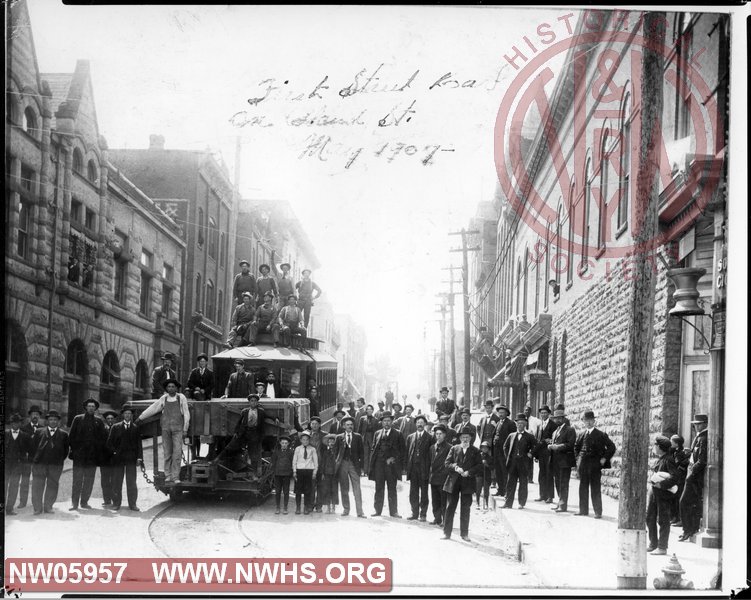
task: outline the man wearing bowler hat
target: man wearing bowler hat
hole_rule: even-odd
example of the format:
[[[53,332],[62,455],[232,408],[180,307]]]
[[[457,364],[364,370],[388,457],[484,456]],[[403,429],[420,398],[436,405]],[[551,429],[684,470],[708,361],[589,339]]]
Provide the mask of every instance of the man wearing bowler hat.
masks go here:
[[[23,508],[27,505],[30,486],[31,468],[31,455],[28,461],[22,464],[21,469],[20,491],[19,502],[19,508]],[[40,407],[36,405],[32,405],[28,410],[29,422],[25,424],[21,427],[21,431],[27,434],[32,441],[36,431],[44,427],[40,421],[42,412]]]
[[[505,496],[508,478],[508,474],[504,452],[504,445],[509,436],[515,432],[517,428],[514,422],[509,418],[510,412],[508,408],[504,405],[498,405],[494,408],[500,418],[496,425],[492,446],[496,473],[496,478],[497,488],[494,496],[498,497]]]
[[[470,422],[471,416],[471,411],[468,407],[460,410],[460,421],[454,428],[454,429],[460,437],[461,431],[469,431],[471,435],[470,443],[473,445],[477,437],[477,427]]]
[[[404,415],[395,420],[394,426],[398,429],[406,441],[410,435],[416,431],[416,419],[412,415],[414,408],[412,404],[406,404],[404,408]]]
[[[311,280],[311,269],[304,269],[302,272],[302,279],[296,283],[295,287],[299,296],[299,304],[304,316],[304,327],[307,328],[309,323],[311,309],[315,300],[321,296],[322,291],[318,285]]]
[[[214,384],[214,373],[208,367],[208,354],[202,353],[196,357],[197,367],[192,370],[189,375],[186,387],[187,397],[199,401],[207,401],[211,400]]]
[[[696,414],[691,422],[693,428],[696,433],[691,446],[689,464],[683,492],[679,503],[683,528],[683,534],[679,537],[679,541],[686,541],[699,531],[701,516],[705,473],[708,455],[707,437],[708,419],[707,414]]]
[[[80,504],[81,508],[90,509],[88,502],[92,492],[97,468],[104,454],[106,439],[105,422],[95,414],[100,405],[98,401],[93,398],[88,398],[84,404],[85,412],[74,417],[69,431],[70,457],[73,461],[71,506],[70,510],[78,510]]]
[[[525,413],[518,413],[515,420],[517,430],[507,437],[503,445],[503,449],[508,477],[504,504],[501,508],[512,508],[516,491],[517,481],[519,485],[519,509],[523,509],[526,503],[528,494],[529,468],[529,460],[536,445],[536,438],[526,430],[527,426],[527,419]]]
[[[176,379],[176,372],[173,367],[173,362],[175,358],[173,354],[169,352],[165,352],[162,357],[162,366],[155,368],[152,377],[152,395],[155,397],[161,396],[166,391],[165,382],[169,379]]]
[[[412,515],[407,520],[415,520],[426,521],[429,499],[428,495],[430,476],[430,448],[433,443],[433,437],[425,430],[426,418],[420,414],[414,420],[416,428],[414,432],[408,435],[406,439],[406,473],[407,479],[410,483],[410,492],[409,496]]]
[[[144,421],[152,415],[161,414],[160,425],[161,423],[163,450],[163,466],[165,477],[165,483],[170,484],[179,483],[180,475],[183,439],[187,436],[190,422],[190,416],[187,398],[178,391],[182,385],[175,379],[170,379],[165,382],[166,393],[146,409],[136,420],[137,425]]]
[[[128,506],[131,511],[139,512],[140,510],[137,505],[138,492],[137,485],[137,466],[143,463],[143,453],[141,436],[138,427],[133,421],[133,410],[127,406],[121,410],[123,420],[112,427],[107,443],[108,448],[112,454],[112,458],[114,474],[113,481],[113,499],[111,509],[120,510],[122,499],[122,488],[124,478],[126,485]]]
[[[32,502],[35,515],[54,512],[53,506],[57,498],[59,486],[59,480],[62,473],[64,462],[70,451],[68,433],[59,427],[60,419],[59,413],[54,410],[49,410],[46,415],[47,426],[36,431],[32,441]]]
[[[11,429],[5,432],[4,454],[5,458],[5,509],[6,515],[17,515],[13,510],[17,497],[22,471],[22,467],[28,463],[31,446],[31,437],[20,429],[23,420],[20,414],[16,413],[11,416],[10,423]]]
[[[329,433],[336,435],[344,432],[344,428],[343,419],[346,413],[343,409],[339,407],[335,410],[334,415],[334,419],[331,423],[329,427]]]
[[[251,294],[251,297],[255,297],[257,290],[255,277],[250,272],[250,263],[246,260],[242,260],[238,263],[241,268],[241,272],[236,274],[233,282],[232,295],[237,305],[242,304],[243,300],[243,295],[246,291]]]
[[[270,276],[270,267],[266,264],[259,265],[259,270],[261,274],[256,281],[256,285],[258,297],[257,306],[261,305],[263,301],[263,297],[266,293],[271,292],[275,298],[278,297],[278,291],[276,281],[276,279]]]
[[[364,451],[362,436],[354,431],[354,418],[346,415],[342,420],[344,432],[337,435],[336,443],[337,455],[337,469],[341,491],[343,512],[341,516],[347,516],[350,511],[349,490],[351,485],[354,494],[357,517],[366,518],[363,510],[360,480]]]
[[[398,512],[397,481],[401,480],[405,452],[404,441],[400,433],[392,427],[393,418],[390,412],[384,412],[380,419],[382,427],[374,436],[374,444],[368,472],[369,479],[375,482],[374,511],[373,516],[380,516],[383,508],[385,487],[388,487],[388,501],[390,517],[401,518]]]
[[[550,454],[548,447],[552,440],[553,433],[557,428],[556,423],[550,418],[551,410],[546,404],[539,408],[538,412],[540,416],[541,423],[536,432],[537,445],[534,453],[535,457],[539,464],[539,474],[538,478],[539,486],[539,497],[534,501],[541,502],[552,503],[554,495],[554,481],[550,465]]]
[[[364,416],[359,419],[358,432],[363,437],[364,450],[363,467],[364,473],[367,477],[369,468],[370,458],[374,442],[375,433],[379,429],[380,425],[379,421],[374,415],[374,409],[369,403],[366,407]]]
[[[585,430],[578,436],[575,447],[578,472],[580,480],[579,491],[579,512],[575,515],[584,516],[588,515],[589,509],[589,497],[591,491],[592,504],[596,520],[602,517],[601,483],[601,469],[610,467],[610,461],[616,450],[615,446],[608,435],[595,427],[595,416],[593,411],[587,409],[583,416]]]
[[[442,526],[447,500],[447,493],[442,489],[450,472],[446,464],[446,459],[452,446],[446,439],[448,429],[445,424],[438,424],[433,427],[432,435],[436,442],[430,446],[430,464],[429,479],[431,490],[431,496],[432,510],[434,518],[432,524]]]
[[[460,433],[460,444],[453,446],[447,456],[445,463],[448,473],[443,489],[447,494],[447,503],[443,522],[444,540],[451,539],[454,516],[458,505],[461,500],[460,517],[460,534],[463,540],[470,541],[468,533],[473,494],[475,490],[477,474],[481,472],[482,466],[480,451],[471,444],[472,431],[464,428]]]
[[[452,415],[456,409],[456,405],[454,401],[448,397],[449,391],[448,387],[444,386],[440,390],[440,399],[436,402],[435,410],[439,416],[442,414]]]
[[[558,496],[558,504],[551,509],[561,513],[567,510],[571,469],[576,465],[575,456],[576,432],[566,421],[564,408],[560,404],[561,408],[556,408],[553,414],[553,420],[557,427],[553,433],[548,447],[551,457],[550,466],[555,486]]]
[[[114,469],[112,459],[112,455],[106,443],[107,440],[118,416],[116,412],[112,410],[108,410],[103,413],[104,424],[105,428],[105,443],[102,457],[100,465],[100,480],[101,484],[103,501],[102,506],[111,506],[113,499]]]

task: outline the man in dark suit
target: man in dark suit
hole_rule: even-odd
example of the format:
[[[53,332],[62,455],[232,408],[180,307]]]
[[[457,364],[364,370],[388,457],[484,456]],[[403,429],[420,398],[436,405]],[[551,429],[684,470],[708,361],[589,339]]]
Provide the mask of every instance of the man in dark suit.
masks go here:
[[[249,394],[253,393],[255,388],[252,374],[245,371],[243,359],[235,359],[234,364],[236,371],[229,376],[224,395],[223,394],[222,399],[227,398],[246,398]]]
[[[519,509],[523,509],[527,501],[529,473],[529,462],[536,444],[536,438],[526,430],[527,424],[527,416],[523,413],[518,413],[515,420],[517,431],[508,436],[503,445],[503,449],[508,476],[508,480],[506,489],[505,502],[502,508],[512,508],[516,492],[517,480],[519,485]]]
[[[393,419],[391,413],[385,411],[381,418],[382,428],[375,433],[374,444],[368,474],[369,479],[375,481],[374,512],[372,516],[380,516],[383,508],[384,500],[384,488],[388,486],[388,500],[390,517],[398,518],[402,516],[398,514],[397,481],[401,479],[405,452],[404,441],[400,433],[392,427]]]
[[[460,437],[461,431],[469,431],[471,435],[471,439],[470,444],[474,445],[474,443],[477,437],[477,427],[470,422],[471,416],[471,411],[468,407],[460,411],[461,421],[454,426],[454,429]]]
[[[513,421],[509,417],[510,411],[506,406],[500,405],[495,408],[501,419],[497,422],[492,444],[496,473],[497,488],[494,496],[505,496],[507,484],[508,476],[506,460],[504,453],[504,445],[509,436],[516,431],[516,427]]]
[[[84,404],[85,412],[75,416],[72,422],[69,435],[70,457],[73,461],[71,506],[70,510],[78,510],[80,501],[81,508],[90,509],[88,502],[92,492],[96,473],[96,468],[100,463],[104,455],[106,440],[105,426],[103,420],[95,415],[96,411],[99,407],[99,402],[93,398],[88,398]]]
[[[354,419],[356,430],[359,425],[361,418],[366,415],[366,410],[365,399],[362,397],[358,397],[356,401],[355,415],[352,415]]]
[[[340,433],[344,433],[343,419],[346,414],[342,408],[337,408],[334,413],[334,418],[331,422],[329,426],[329,433],[335,435],[339,435]]]
[[[708,456],[707,434],[708,418],[707,414],[696,414],[691,422],[696,434],[692,442],[690,451],[691,455],[682,495],[679,503],[683,528],[683,534],[679,537],[679,541],[686,541],[699,531],[702,508],[704,477]]]
[[[484,405],[485,413],[481,418],[478,427],[477,425],[478,445],[485,441],[487,441],[491,448],[497,423],[500,419],[493,409],[494,405],[492,400],[487,400]]]
[[[646,520],[649,538],[647,552],[653,555],[666,555],[668,546],[673,498],[673,492],[677,491],[677,469],[670,453],[671,444],[669,438],[664,436],[658,436],[655,441],[653,450],[657,458],[649,484],[647,500],[647,511]]]
[[[363,510],[360,480],[362,470],[364,447],[362,436],[354,431],[354,418],[346,415],[342,420],[344,428],[344,432],[338,435],[336,440],[337,470],[341,491],[343,512],[342,516],[348,516],[350,511],[349,489],[351,484],[354,494],[357,516],[361,518],[366,518]]]
[[[243,448],[247,448],[251,466],[255,468],[255,476],[260,477],[262,470],[262,463],[261,459],[262,445],[266,423],[266,414],[263,408],[259,403],[259,394],[252,393],[247,396],[249,405],[241,411],[240,418],[237,423],[233,437],[228,444],[212,462],[217,465],[226,453],[232,453]]]
[[[62,473],[64,462],[70,450],[68,434],[59,427],[60,417],[59,413],[53,409],[46,414],[47,427],[37,430],[32,441],[31,454],[32,458],[32,502],[35,515],[54,512],[53,505],[57,499],[60,477]]]
[[[435,408],[436,412],[440,418],[441,413],[442,414],[452,415],[456,409],[456,405],[454,401],[448,397],[449,392],[448,388],[444,386],[440,390],[440,398],[437,402]]]
[[[17,497],[23,466],[28,464],[31,447],[31,437],[21,430],[22,416],[16,413],[11,416],[10,422],[11,430],[5,432],[4,454],[5,458],[5,509],[6,515],[17,515],[13,510]]]
[[[122,410],[123,421],[112,426],[106,445],[112,454],[113,469],[114,473],[112,510],[119,510],[121,506],[123,478],[126,483],[128,506],[131,511],[141,511],[137,506],[138,491],[137,486],[137,474],[136,467],[143,463],[143,453],[141,436],[138,427],[132,421],[133,413],[132,409],[127,407]]]
[[[393,404],[393,409],[392,416],[394,424],[394,428],[398,430],[396,423],[405,415],[402,411],[402,406],[400,402],[396,401]]]
[[[103,413],[105,432],[105,442],[100,463],[100,477],[103,501],[102,506],[111,506],[113,502],[114,472],[114,465],[112,459],[112,454],[105,444],[118,415],[115,411],[109,410]]]
[[[375,434],[379,427],[379,423],[374,414],[374,410],[372,405],[368,405],[365,410],[365,415],[359,420],[358,433],[362,436],[363,440],[364,448],[363,467],[366,477],[369,471],[370,458],[374,442]]]
[[[412,404],[406,404],[404,408],[404,415],[395,420],[395,426],[400,432],[402,436],[406,441],[410,435],[414,433],[417,429],[415,420],[417,419],[413,416],[414,408]]]
[[[433,442],[432,436],[425,430],[426,418],[422,415],[418,415],[414,420],[416,431],[407,437],[406,446],[407,453],[406,472],[407,479],[410,483],[410,494],[411,516],[407,519],[425,521],[429,502],[428,493],[430,474],[430,447]]]
[[[554,485],[554,480],[550,465],[550,454],[548,447],[552,440],[553,433],[557,428],[557,424],[550,418],[551,410],[546,404],[539,408],[540,424],[536,431],[537,446],[534,455],[539,464],[539,497],[534,501],[552,503],[555,494]]]
[[[444,424],[438,424],[433,427],[432,433],[436,442],[430,446],[430,473],[429,478],[431,489],[431,497],[432,509],[434,517],[432,524],[442,526],[447,500],[447,495],[443,488],[449,472],[445,462],[452,445],[446,441],[446,437],[448,430]]]
[[[454,518],[457,506],[461,498],[460,521],[460,534],[463,540],[470,541],[468,534],[472,496],[475,490],[475,480],[482,467],[480,451],[470,443],[472,433],[468,430],[463,430],[460,434],[460,444],[453,446],[448,453],[445,463],[448,473],[443,489],[447,494],[447,504],[445,512],[443,526],[444,534],[441,539],[447,540],[451,538]]]
[[[189,399],[193,399],[199,401],[207,401],[211,400],[214,386],[214,372],[207,368],[208,362],[208,355],[204,353],[197,355],[197,367],[192,370],[189,375],[186,388],[186,394]]]
[[[575,515],[584,516],[588,515],[589,509],[589,497],[591,489],[592,503],[596,520],[602,517],[601,482],[601,469],[610,467],[610,461],[616,450],[615,445],[605,433],[595,427],[595,416],[593,411],[585,411],[583,418],[585,429],[578,437],[575,447],[578,472],[580,480],[579,491],[579,512]]]
[[[173,367],[174,355],[169,352],[165,352],[162,357],[162,366],[155,368],[152,375],[152,397],[156,398],[165,393],[164,382],[170,379],[175,379],[177,374]]]
[[[19,503],[19,508],[23,508],[27,505],[30,487],[31,469],[31,456],[28,461],[22,465],[21,470],[20,490]],[[42,412],[40,407],[36,405],[32,405],[28,410],[29,422],[21,427],[21,431],[27,434],[32,441],[36,431],[43,428],[41,421],[41,416]]]
[[[553,420],[557,426],[552,435],[551,442],[548,448],[551,455],[551,461],[550,466],[558,496],[558,504],[551,509],[560,512],[567,512],[567,508],[571,470],[576,464],[574,451],[576,442],[576,432],[570,425],[565,422],[565,413],[562,407],[554,411]]]

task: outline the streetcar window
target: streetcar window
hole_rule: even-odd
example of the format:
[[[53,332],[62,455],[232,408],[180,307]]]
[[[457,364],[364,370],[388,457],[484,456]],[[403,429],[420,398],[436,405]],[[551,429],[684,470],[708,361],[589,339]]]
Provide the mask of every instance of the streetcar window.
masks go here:
[[[301,379],[301,369],[297,368],[292,368],[282,367],[280,370],[280,385],[282,389],[286,390],[290,393],[301,395],[300,385]]]

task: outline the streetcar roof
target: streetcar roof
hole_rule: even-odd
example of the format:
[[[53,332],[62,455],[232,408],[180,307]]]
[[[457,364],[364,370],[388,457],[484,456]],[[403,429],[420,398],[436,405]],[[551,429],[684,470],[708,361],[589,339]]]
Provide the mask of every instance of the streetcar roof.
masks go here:
[[[302,362],[336,362],[336,359],[324,352],[317,350],[300,350],[295,348],[277,347],[270,345],[256,345],[232,348],[212,356],[212,360],[233,360],[237,359],[248,360],[257,360],[273,362],[281,361]]]

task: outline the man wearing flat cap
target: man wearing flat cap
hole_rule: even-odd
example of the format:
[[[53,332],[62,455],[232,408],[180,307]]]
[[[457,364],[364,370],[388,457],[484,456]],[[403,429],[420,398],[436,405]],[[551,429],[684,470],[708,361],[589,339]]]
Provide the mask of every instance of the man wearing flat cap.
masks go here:
[[[60,477],[62,473],[64,462],[70,451],[68,433],[59,427],[60,419],[59,413],[54,410],[49,410],[46,415],[47,426],[37,430],[32,440],[31,457],[32,455],[32,502],[35,515],[54,512],[53,506],[57,499]]]
[[[113,501],[114,469],[112,459],[112,455],[106,443],[112,428],[115,425],[118,414],[112,410],[108,410],[103,413],[105,432],[105,443],[100,464],[100,479],[103,499],[102,506],[111,506]]]
[[[508,436],[503,444],[503,448],[508,479],[504,504],[501,508],[512,508],[516,492],[517,481],[519,485],[519,508],[523,509],[526,503],[528,494],[529,468],[529,460],[536,445],[536,438],[526,430],[527,426],[527,419],[525,413],[518,413],[515,420],[516,431]]]
[[[460,410],[460,422],[455,425],[454,429],[460,437],[462,431],[469,431],[471,436],[471,442],[472,446],[477,438],[477,427],[470,422],[471,416],[471,411],[468,407]]]
[[[10,419],[11,430],[5,432],[4,454],[5,458],[5,509],[6,515],[17,515],[13,510],[18,494],[19,484],[21,477],[23,465],[28,464],[31,447],[31,437],[20,429],[23,420],[20,414],[14,413]]]
[[[410,483],[410,492],[409,496],[411,509],[411,516],[407,519],[425,521],[429,502],[430,460],[430,448],[433,443],[433,437],[424,429],[427,421],[423,415],[419,415],[413,420],[417,429],[406,438],[406,473],[407,479]]]
[[[463,540],[470,541],[468,534],[472,496],[475,490],[477,474],[481,472],[482,462],[479,449],[471,445],[471,432],[468,428],[460,432],[460,444],[453,446],[449,452],[445,461],[448,473],[443,489],[447,494],[447,503],[444,517],[443,530],[444,534],[442,540],[451,539],[454,517],[457,507],[461,500],[460,517],[460,534]]]
[[[360,479],[364,454],[364,447],[362,438],[359,434],[354,432],[354,418],[346,415],[342,420],[344,432],[337,435],[336,443],[337,453],[337,469],[341,491],[343,512],[341,516],[347,516],[350,511],[349,488],[352,487],[358,517],[365,518],[362,502]]]
[[[160,422],[162,433],[163,455],[163,466],[166,484],[179,483],[180,477],[183,439],[187,436],[189,428],[190,418],[188,403],[186,396],[178,391],[182,385],[176,380],[172,379],[165,381],[166,392],[135,419],[137,425],[153,415],[161,414]]]
[[[322,292],[321,288],[310,278],[311,274],[311,269],[303,269],[302,274],[302,279],[296,283],[295,287],[299,296],[299,305],[303,312],[304,327],[307,328],[309,323],[311,309],[315,301],[321,296]]]
[[[655,555],[666,555],[670,531],[671,508],[674,494],[677,490],[677,474],[675,465],[671,458],[670,451],[671,446],[670,439],[664,436],[658,436],[654,442],[653,451],[657,459],[649,479],[646,520],[649,538],[648,553]]]
[[[96,473],[96,469],[104,455],[107,436],[104,421],[95,415],[100,403],[92,397],[84,402],[84,413],[75,416],[71,424],[69,435],[70,457],[73,461],[71,506],[70,510],[78,510],[80,504],[81,508],[90,509],[89,501],[93,488]]]
[[[25,508],[27,504],[29,495],[31,474],[31,455],[28,461],[22,464],[21,469],[19,508]],[[25,433],[29,436],[29,440],[33,440],[34,435],[36,431],[44,427],[40,421],[42,413],[40,406],[32,405],[27,412],[29,416],[29,421],[21,427],[21,431]]]
[[[129,510],[137,512],[141,511],[137,505],[138,492],[137,485],[137,473],[136,469],[143,461],[142,441],[140,431],[133,421],[133,410],[129,407],[124,407],[121,412],[123,420],[112,427],[107,443],[113,457],[112,461],[114,466],[112,510],[119,510],[122,502],[122,495],[123,479],[126,484],[126,493]]]
[[[230,374],[226,387],[225,392],[221,399],[230,398],[247,398],[249,394],[255,391],[252,374],[245,371],[244,366],[244,361],[241,359],[234,359],[235,373]]]
[[[401,518],[398,512],[397,481],[401,479],[405,452],[404,441],[400,433],[392,427],[393,419],[391,413],[385,411],[380,420],[382,427],[374,436],[374,444],[368,472],[369,479],[375,482],[374,511],[373,516],[380,516],[383,508],[385,487],[388,487],[388,501],[390,517]]]
[[[699,531],[701,515],[705,473],[708,455],[707,437],[708,419],[707,414],[696,414],[691,422],[693,428],[696,433],[691,445],[689,464],[683,492],[680,501],[680,509],[683,528],[683,534],[679,537],[679,541],[686,541]]]
[[[616,450],[615,446],[607,434],[595,427],[595,416],[593,411],[589,410],[584,412],[583,419],[585,428],[578,437],[575,447],[575,451],[580,482],[579,489],[579,512],[575,515],[584,516],[588,515],[589,509],[589,498],[591,490],[592,504],[596,520],[602,517],[601,483],[601,469],[610,467],[610,461]]]
[[[208,368],[208,354],[202,353],[196,357],[197,366],[190,372],[186,387],[186,396],[190,399],[201,401],[207,401],[211,400],[214,384],[214,372]]]
[[[576,433],[567,421],[563,405],[558,405],[562,408],[556,408],[553,414],[553,420],[557,427],[553,433],[548,447],[551,457],[550,466],[559,500],[557,506],[550,508],[558,513],[567,512],[569,489],[571,470],[576,464],[575,455]]]
[[[450,472],[446,464],[446,459],[452,446],[446,439],[448,429],[445,424],[439,424],[433,427],[432,434],[436,442],[430,446],[430,463],[429,480],[431,491],[431,498],[432,510],[434,518],[431,524],[442,526],[447,500],[447,493],[442,489]]]
[[[256,296],[257,290],[255,277],[250,272],[250,263],[246,260],[242,260],[238,263],[241,268],[241,272],[236,274],[233,282],[232,295],[237,306],[243,303],[243,295],[245,292],[250,293],[252,298]]]
[[[152,397],[160,397],[166,390],[165,383],[168,379],[176,379],[176,373],[172,364],[175,359],[173,354],[169,352],[165,352],[162,357],[162,365],[154,369],[152,376]]]
[[[263,295],[270,292],[276,297],[279,295],[277,287],[276,279],[270,276],[270,267],[266,264],[259,265],[259,270],[261,274],[256,281],[258,300],[257,304],[259,307],[262,302]]]

